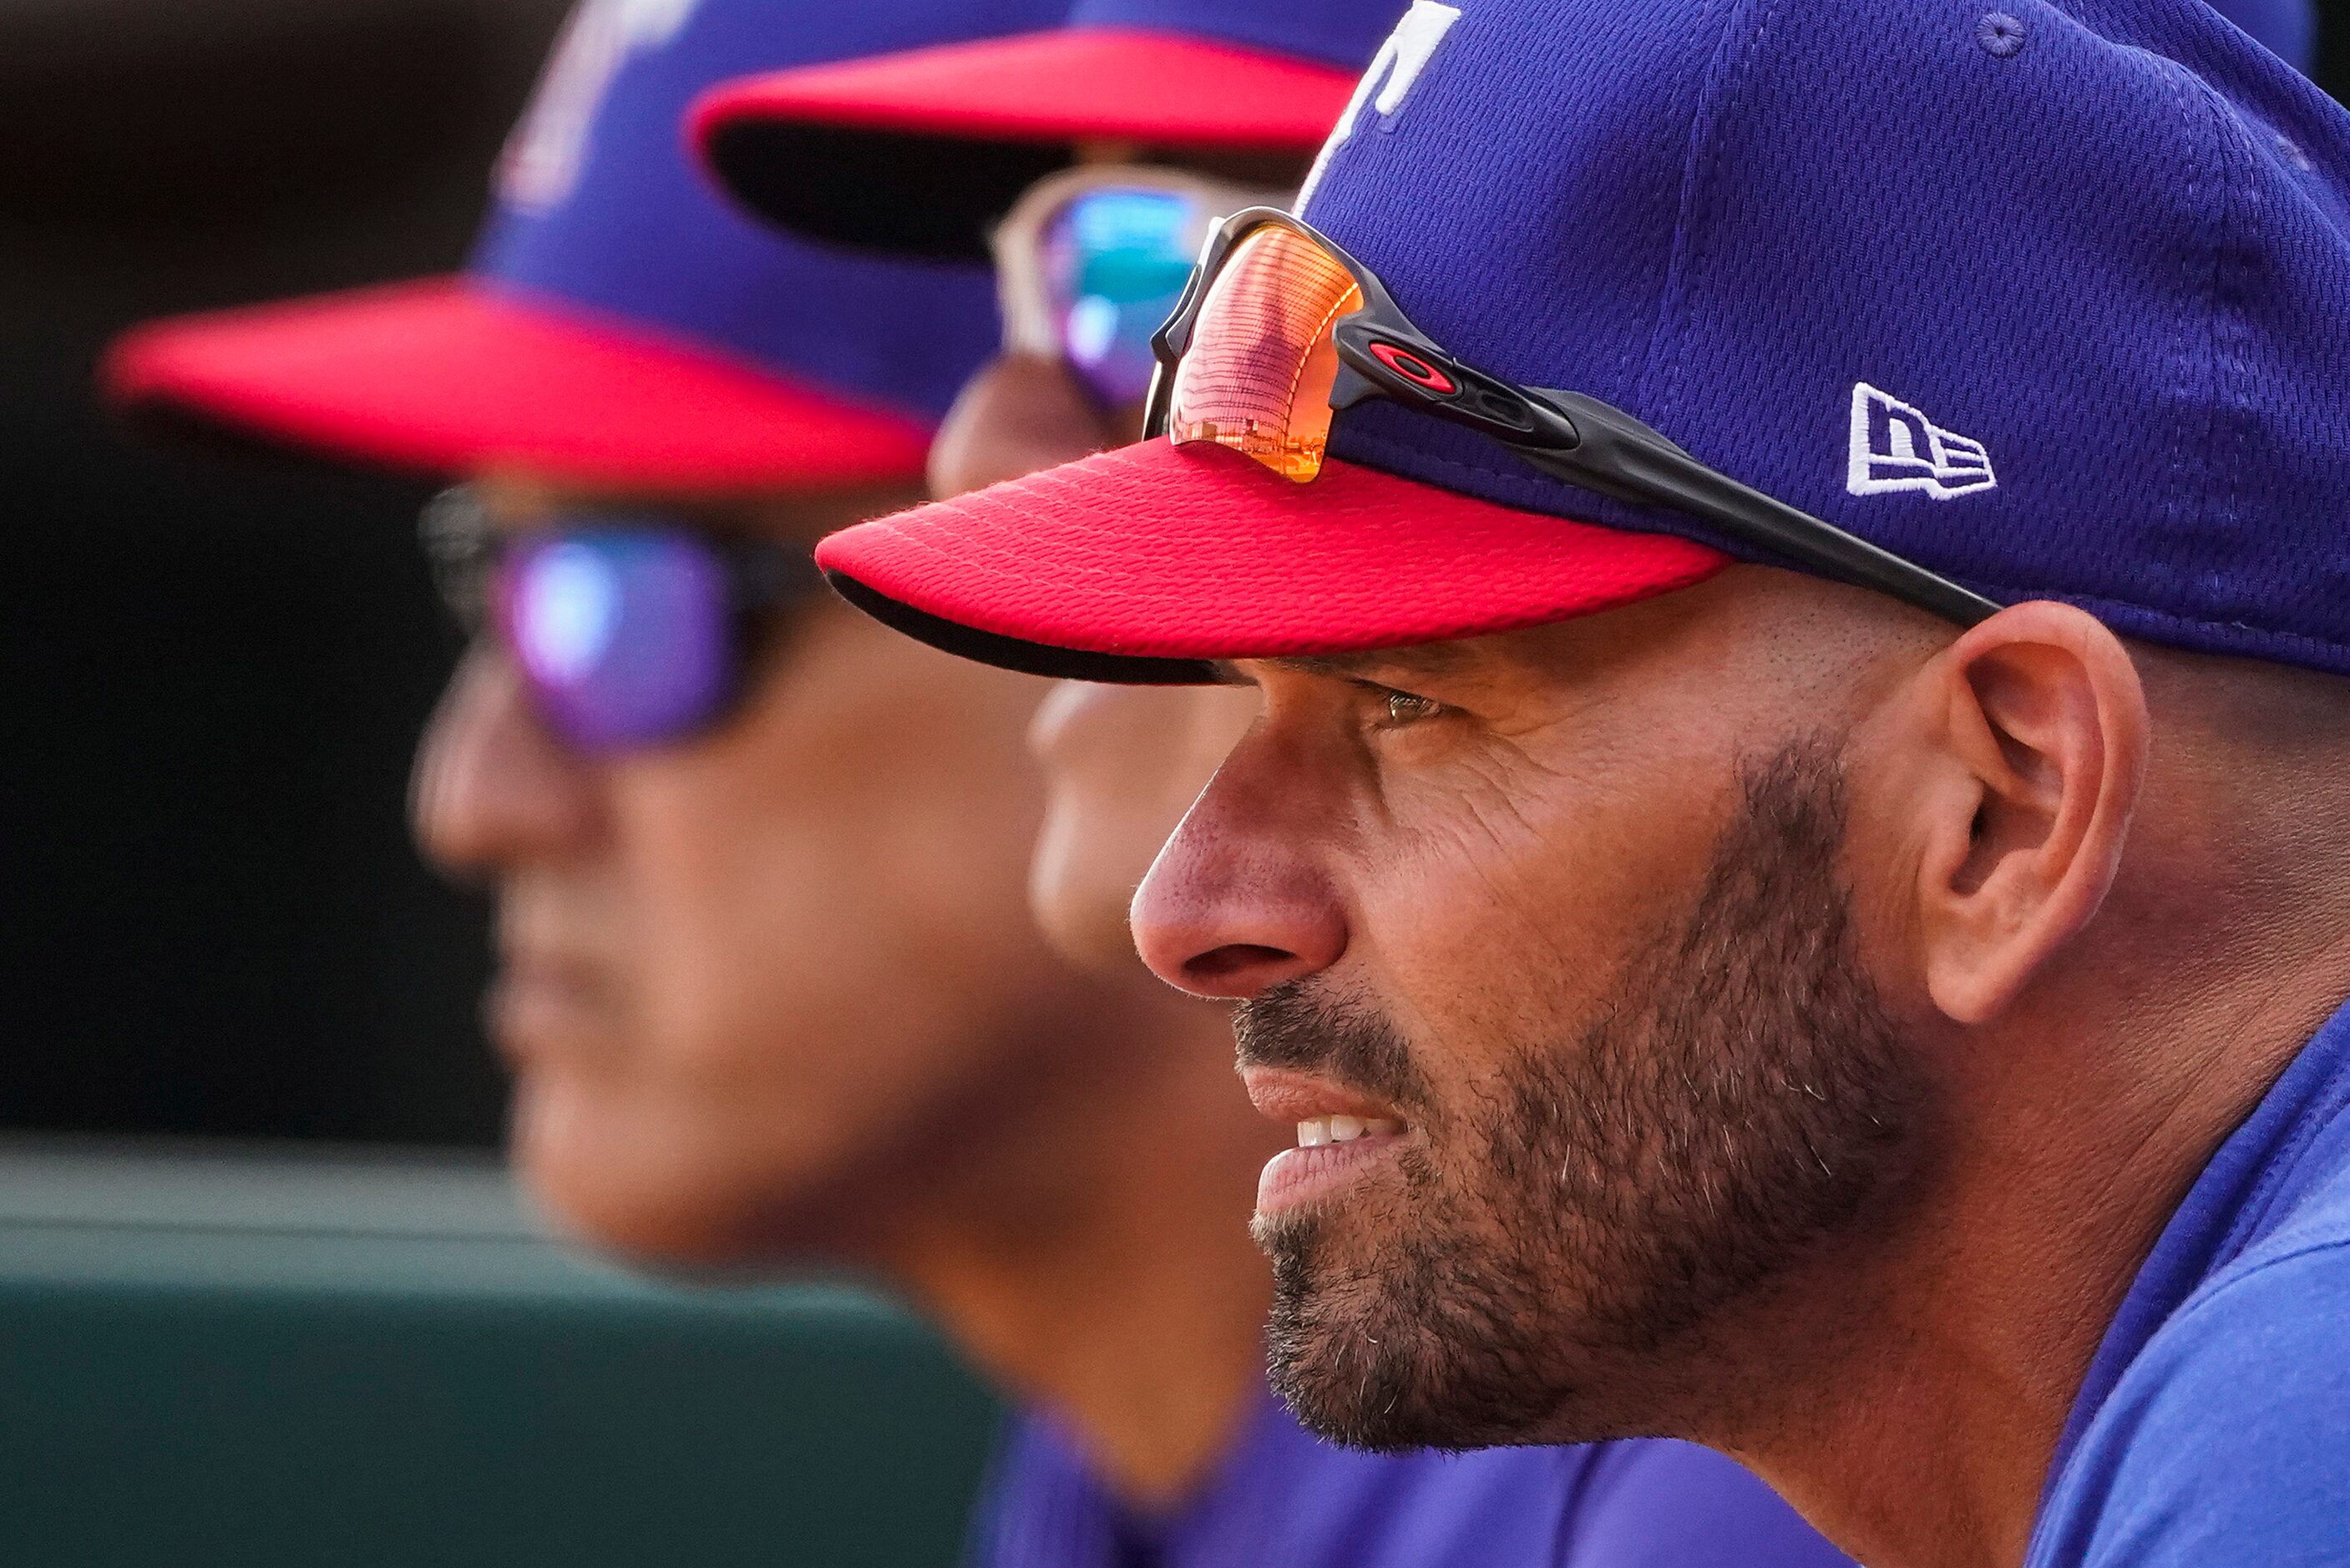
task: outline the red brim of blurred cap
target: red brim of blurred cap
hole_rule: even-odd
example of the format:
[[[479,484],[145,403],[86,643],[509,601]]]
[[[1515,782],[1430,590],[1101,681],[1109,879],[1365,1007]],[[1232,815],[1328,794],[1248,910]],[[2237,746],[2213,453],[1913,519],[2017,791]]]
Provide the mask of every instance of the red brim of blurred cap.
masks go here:
[[[510,467],[585,483],[703,493],[831,489],[920,477],[930,432],[912,418],[859,405],[629,324],[460,278],[442,278],[150,323],[126,334],[109,348],[99,372],[107,398],[134,418],[379,466],[449,477]]]
[[[705,95],[691,116],[695,140],[708,149],[733,127],[784,120],[962,140],[1041,141],[1101,139],[1185,147],[1313,151],[1324,141],[1352,92],[1356,76],[1323,62],[1175,35],[1123,29],[1080,27],[905,52],[853,62],[796,68],[726,84]]]
[[[1601,611],[1700,583],[1728,565],[1728,557],[1689,541],[1531,514],[1332,459],[1315,482],[1299,485],[1225,448],[1156,441],[1132,446],[845,530],[822,543],[816,557],[845,596],[882,620],[950,652],[1033,673],[1129,683],[1181,683],[1212,679],[1208,660],[1344,653],[1489,635]]]

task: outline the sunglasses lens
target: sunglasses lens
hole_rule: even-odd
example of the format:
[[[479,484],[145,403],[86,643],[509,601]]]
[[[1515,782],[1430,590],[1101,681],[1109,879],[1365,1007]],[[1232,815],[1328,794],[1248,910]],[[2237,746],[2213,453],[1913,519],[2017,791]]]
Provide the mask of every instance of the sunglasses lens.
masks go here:
[[[1321,469],[1332,418],[1329,400],[1339,365],[1334,337],[1336,323],[1364,306],[1362,292],[1347,267],[1311,239],[1291,228],[1270,223],[1246,235],[1226,257],[1200,306],[1189,348],[1176,369],[1170,409],[1170,434],[1176,444],[1202,441],[1232,447],[1295,482],[1311,481]]]
[[[498,574],[494,598],[499,626],[545,718],[569,744],[597,752],[657,744],[681,737],[715,719],[731,694],[735,673],[727,573],[711,550],[689,535],[662,530],[618,528],[565,532],[524,542],[509,554]]]
[[[1150,338],[1177,305],[1211,215],[1195,197],[1167,191],[1113,187],[1087,192],[1063,206],[1045,232],[1043,258],[1055,327],[1065,358],[1107,408],[1122,409],[1140,402],[1147,394],[1154,367]]]

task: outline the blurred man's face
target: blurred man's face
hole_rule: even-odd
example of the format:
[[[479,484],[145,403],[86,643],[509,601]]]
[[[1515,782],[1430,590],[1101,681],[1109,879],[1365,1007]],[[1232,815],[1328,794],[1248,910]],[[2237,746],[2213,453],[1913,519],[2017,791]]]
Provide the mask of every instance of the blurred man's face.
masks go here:
[[[1128,909],[1135,890],[1167,837],[1261,704],[1253,687],[1147,688],[1061,681],[1037,714],[1032,742],[1045,780],[1047,805],[1032,871],[1031,894],[1035,919],[1060,953],[1091,970],[1124,969],[1135,961]],[[931,489],[941,499],[1018,477],[1131,441],[1141,425],[1142,409],[1104,410],[1060,361],[1040,356],[1006,353],[966,386],[932,450]]]
[[[1064,681],[1056,685],[1037,713],[1031,742],[1046,780],[1046,807],[1029,888],[1035,919],[1058,950],[1091,969],[1124,968],[1137,961],[1128,918],[1133,895],[1168,837],[1262,706],[1254,687],[1149,688]]]
[[[1022,740],[1044,684],[949,658],[895,635],[819,591],[789,607],[763,636],[742,704],[712,732],[660,749],[588,757],[558,742],[535,712],[507,651],[486,639],[468,655],[422,744],[414,801],[419,840],[444,868],[489,882],[497,896],[499,972],[487,1006],[491,1033],[517,1076],[515,1154],[536,1190],[570,1222],[603,1242],[660,1261],[751,1262],[816,1248],[856,1254],[860,1227],[945,1149],[976,1139],[1031,1060],[1063,1047],[1081,1004],[1026,919],[1021,895],[1039,808]],[[913,497],[868,494],[828,504],[740,505],[707,516],[711,524],[800,543]],[[485,487],[488,509],[501,528],[525,529],[556,509],[544,489],[514,482]]]
[[[1149,689],[1063,682],[1039,712],[1033,742],[1046,780],[1047,807],[1030,885],[1035,919],[1058,950],[1088,968],[1125,967],[1134,961],[1128,910],[1133,893],[1166,838],[1260,706],[1253,688]],[[932,495],[942,499],[1025,475],[1137,440],[1144,421],[1141,397],[1105,400],[1097,378],[1081,377],[1063,358],[1041,351],[1008,350],[968,383],[931,450]],[[1304,172],[1302,161],[1276,156],[1198,171],[1275,190],[1293,186]],[[1121,163],[1131,150],[1097,149],[1080,162]],[[1041,276],[1043,266],[1006,256],[1006,273]],[[1187,265],[1198,244],[1187,234],[1180,257]]]
[[[1136,902],[1136,936],[1154,970],[1188,989],[1240,999],[1242,1064],[1260,1109],[1299,1128],[1299,1146],[1265,1169],[1256,1224],[1278,1276],[1272,1345],[1275,1382],[1309,1426],[1378,1448],[1587,1439],[1649,1430],[1691,1392],[1674,1382],[1700,1347],[1901,1191],[1920,1096],[1915,1069],[1858,954],[1863,923],[1846,889],[1857,684],[1823,652],[1811,669],[1766,634],[1811,588],[1748,569],[1665,600],[1534,633],[1349,661],[1248,661],[1267,706],[1167,848]]]

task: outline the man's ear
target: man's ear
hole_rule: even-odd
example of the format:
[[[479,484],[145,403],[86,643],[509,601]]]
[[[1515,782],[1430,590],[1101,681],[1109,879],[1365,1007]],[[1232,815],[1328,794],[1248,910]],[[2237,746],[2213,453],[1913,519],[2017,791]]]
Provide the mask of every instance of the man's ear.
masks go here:
[[[2044,964],[2094,918],[2113,883],[2138,797],[2150,740],[2144,687],[2125,645],[2093,616],[2068,606],[2039,600],[2006,608],[1964,634],[1918,675],[1924,787],[1917,792],[1918,923],[1927,989],[1939,1010],[1961,1023],[1983,1023],[2007,1008]]]

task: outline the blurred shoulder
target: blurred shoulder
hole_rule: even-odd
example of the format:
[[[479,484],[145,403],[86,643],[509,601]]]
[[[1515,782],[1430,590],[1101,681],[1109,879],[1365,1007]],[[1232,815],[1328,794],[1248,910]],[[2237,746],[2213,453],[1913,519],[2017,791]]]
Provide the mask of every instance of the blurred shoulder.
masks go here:
[[[1572,1552],[1562,1560],[1575,1568],[1847,1568],[1847,1560],[1757,1478],[1731,1459],[1695,1445],[1662,1439],[1603,1444],[1571,1524]]]

